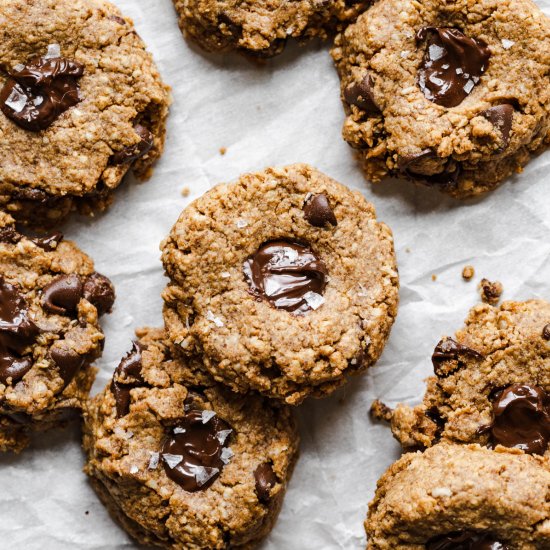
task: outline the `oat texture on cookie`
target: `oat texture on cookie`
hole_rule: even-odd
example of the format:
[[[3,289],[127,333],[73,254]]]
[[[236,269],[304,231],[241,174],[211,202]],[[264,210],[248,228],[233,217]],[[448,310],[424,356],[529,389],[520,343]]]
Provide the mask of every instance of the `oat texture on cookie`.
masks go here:
[[[380,356],[396,314],[398,297],[398,279],[391,232],[386,225],[376,220],[374,208],[357,192],[353,192],[307,165],[294,165],[281,169],[269,168],[263,172],[244,175],[236,183],[219,185],[187,207],[162,245],[162,259],[170,282],[163,294],[165,323],[170,337],[184,357],[236,391],[256,390],[270,397],[296,404],[309,395],[324,396],[346,381],[348,375],[362,371],[374,363]]]
[[[523,302],[505,302],[498,308],[482,303],[471,310],[462,329],[453,337],[445,337],[436,346],[432,359],[435,375],[428,379],[426,393],[422,403],[414,408],[400,404],[390,416],[393,434],[406,447],[424,448],[441,441],[460,443],[477,443],[493,448],[500,446],[519,450],[531,454],[550,456],[550,370],[549,361],[550,339],[550,304],[540,299]]]
[[[0,0],[0,151],[3,160],[0,164],[0,206],[19,220],[32,225],[46,227],[59,222],[73,209],[88,213],[105,208],[112,200],[112,193],[130,169],[140,178],[149,177],[153,163],[163,151],[165,124],[169,102],[168,88],[163,84],[151,57],[129,19],[124,17],[115,6],[103,0],[40,0],[29,2],[22,0]]]
[[[12,217],[0,212],[0,451],[19,451],[28,444],[30,433],[61,425],[80,413],[94,379],[95,371],[91,364],[101,354],[104,339],[99,324],[99,316],[110,311],[114,301],[114,290],[109,280],[94,270],[93,262],[70,241],[65,241],[60,233],[38,238],[27,237],[17,231]]]
[[[481,194],[493,189],[505,179],[522,168],[532,157],[545,149],[550,141],[550,91],[548,72],[550,61],[550,21],[531,0],[438,1],[412,2],[405,0],[380,0],[337,37],[332,52],[341,80],[342,97],[346,113],[343,134],[346,141],[356,149],[368,179],[376,183],[386,176],[403,177],[460,198]]]
[[[422,453],[408,453],[390,467],[379,481],[375,497],[370,504],[366,527],[369,550],[416,550],[422,548],[429,550],[541,550],[550,547],[550,503],[548,499],[550,488],[550,465],[547,459],[502,449],[497,452],[475,445],[459,445],[439,444]]]
[[[276,520],[297,455],[298,436],[291,408],[264,399],[257,395],[236,395],[174,354],[174,347],[162,329],[143,329],[137,332],[139,338],[117,368],[110,384],[89,402],[84,424],[84,447],[88,456],[86,470],[96,491],[113,516],[139,543],[174,549],[200,549],[251,548],[269,532]]]
[[[370,1],[361,0],[352,2],[344,0],[326,0],[322,1],[300,0],[289,2],[285,0],[260,0],[244,2],[240,0],[174,0],[174,5],[179,17],[180,26],[183,32],[208,51],[235,49],[252,56],[266,58],[282,53],[288,40],[292,38],[303,41],[316,37],[324,39],[334,32],[342,28],[366,9]]]

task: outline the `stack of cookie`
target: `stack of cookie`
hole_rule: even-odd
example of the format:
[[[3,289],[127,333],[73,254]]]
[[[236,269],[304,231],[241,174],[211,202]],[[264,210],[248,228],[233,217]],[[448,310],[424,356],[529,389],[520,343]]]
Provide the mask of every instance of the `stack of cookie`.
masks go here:
[[[370,549],[411,549],[423,546],[431,550],[456,549],[543,549],[549,547],[550,487],[550,364],[550,303],[533,300],[525,302],[505,302],[499,307],[484,305],[474,307],[467,318],[465,327],[452,338],[445,338],[437,345],[432,358],[435,375],[428,380],[428,388],[422,404],[414,408],[401,405],[394,412],[376,401],[373,408],[375,415],[390,421],[393,433],[406,450],[427,449],[423,452],[409,452],[390,468],[379,482],[366,524]]]
[[[298,436],[291,407],[308,397],[329,395],[350,375],[363,371],[378,359],[397,311],[398,281],[391,231],[376,219],[373,207],[360,195],[304,164],[242,176],[236,183],[219,185],[186,208],[161,247],[164,266],[170,282],[163,295],[166,329],[142,329],[132,351],[120,363],[109,386],[90,402],[85,419],[84,446],[90,458],[86,468],[100,497],[120,522],[139,542],[180,548],[223,548],[248,546],[267,535],[278,513],[297,456]]]

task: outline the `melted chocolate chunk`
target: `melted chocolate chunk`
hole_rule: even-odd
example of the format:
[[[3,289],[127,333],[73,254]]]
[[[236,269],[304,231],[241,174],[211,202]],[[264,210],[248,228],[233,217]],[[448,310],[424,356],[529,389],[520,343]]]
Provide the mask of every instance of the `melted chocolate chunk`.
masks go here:
[[[276,476],[270,463],[263,463],[258,466],[254,472],[255,482],[255,488],[259,501],[265,504],[269,503],[271,497],[270,493],[272,488],[276,485],[278,481]]]
[[[465,356],[478,360],[482,360],[483,356],[475,350],[464,345],[449,337],[445,337],[439,342],[434,350],[432,357],[432,362],[435,374],[439,376],[444,376],[452,373],[455,369],[450,368],[445,364],[451,361],[456,361]]]
[[[0,228],[0,242],[4,243],[15,244],[21,240],[22,236],[13,226],[7,226]]]
[[[433,169],[440,169],[440,160],[436,153],[430,149],[426,149],[417,153],[400,156],[398,160],[398,168],[401,175],[407,178],[429,185],[444,187],[455,187],[461,172],[460,165],[452,161],[448,161],[440,172],[433,173]]]
[[[453,28],[424,27],[417,34],[417,40],[422,41],[427,39],[427,48],[418,72],[418,84],[425,97],[431,101],[445,107],[456,107],[469,95],[488,67],[491,54],[487,45],[482,40],[466,37],[460,30]]]
[[[130,163],[145,155],[152,147],[154,143],[154,136],[148,129],[138,123],[134,128],[135,133],[140,137],[140,141],[138,143],[129,146],[115,153],[111,157],[111,163],[116,165]]]
[[[70,315],[72,316],[76,314],[77,307],[83,295],[83,287],[79,276],[74,273],[69,275],[62,275],[57,277],[43,289],[43,295],[44,297],[43,306],[45,310],[51,313],[59,315]]]
[[[85,280],[83,288],[83,296],[97,308],[99,315],[102,315],[111,311],[113,305],[115,300],[115,290],[110,280],[102,274],[95,272]]]
[[[507,546],[496,540],[490,535],[481,533],[465,532],[457,532],[435,537],[426,543],[426,550],[508,550]]]
[[[115,371],[113,377],[111,384],[111,390],[115,398],[117,418],[124,416],[129,413],[130,399],[130,390],[134,388],[143,386],[145,382],[141,374],[142,362],[142,358],[141,354],[144,348],[139,342],[133,342],[132,350],[122,359]]]
[[[513,120],[514,108],[511,104],[502,104],[500,105],[494,106],[482,112],[481,115],[491,122],[500,132],[502,136],[503,145],[502,150],[509,144],[510,134]]]
[[[70,383],[76,374],[84,364],[86,357],[78,354],[75,350],[60,348],[53,348],[50,353],[51,358],[56,364],[59,370],[59,373],[65,384],[65,388]]]
[[[216,415],[210,416],[211,411],[191,410],[182,419],[164,444],[161,453],[166,474],[186,491],[193,492],[207,489],[218,477],[228,459],[223,457],[223,451],[227,441],[227,434],[222,432],[232,429],[228,423],[221,419]]]
[[[84,66],[78,62],[61,57],[40,57],[31,60],[27,65],[19,65],[8,72],[8,77],[0,93],[0,108],[4,114],[19,126],[29,131],[39,131],[47,128],[65,111],[79,102],[79,87],[77,81],[83,74]]]
[[[316,194],[318,195],[313,195],[307,199],[303,207],[304,215],[305,219],[312,225],[316,227],[323,227],[329,224],[337,227],[337,220],[326,195],[322,194]]]
[[[344,91],[344,99],[348,104],[357,106],[368,114],[376,114],[380,113],[380,109],[375,100],[374,95],[374,82],[372,76],[367,72],[361,81],[351,84]]]
[[[18,381],[32,368],[33,361],[31,356],[22,356],[27,348],[34,343],[39,333],[39,329],[30,318],[27,304],[19,289],[0,278],[0,381],[6,385],[11,377],[12,384]]]
[[[550,324],[548,324],[544,326],[542,332],[542,337],[546,340],[550,340]]]
[[[326,285],[327,270],[325,265],[314,253],[309,247],[293,242],[280,240],[269,242],[261,246],[258,251],[246,260],[243,265],[245,278],[249,285],[252,294],[259,298],[266,299],[273,307],[297,314],[302,314],[314,309],[307,300],[308,296],[322,295]]]
[[[540,387],[526,384],[514,384],[500,391],[494,396],[493,405],[494,420],[491,429],[491,439],[494,446],[498,444],[508,447],[519,448],[530,454],[544,454],[548,448],[550,437],[550,395]]]
[[[35,237],[30,239],[35,245],[47,251],[51,251],[56,249],[58,245],[64,238],[63,234],[59,232],[56,232],[49,235],[42,237]]]

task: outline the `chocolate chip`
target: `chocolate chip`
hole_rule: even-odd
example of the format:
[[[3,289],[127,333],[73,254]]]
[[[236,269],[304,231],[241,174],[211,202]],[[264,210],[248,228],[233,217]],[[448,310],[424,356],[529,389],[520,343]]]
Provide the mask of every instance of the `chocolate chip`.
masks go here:
[[[448,363],[460,360],[464,356],[477,360],[483,360],[483,356],[475,350],[460,343],[449,337],[445,337],[436,346],[432,355],[432,362],[436,376],[447,376],[456,370],[459,366]]]
[[[8,72],[8,77],[0,93],[0,108],[4,114],[19,126],[30,131],[39,131],[47,128],[65,111],[79,102],[79,87],[77,81],[83,74],[84,66],[78,62],[62,57],[41,57],[30,60],[26,65],[17,66]]]
[[[302,314],[320,306],[323,302],[322,295],[326,286],[327,272],[326,266],[309,247],[295,242],[279,240],[266,243],[260,247],[258,251],[247,259],[243,265],[243,272],[252,294],[258,298],[267,300],[269,304],[278,309],[282,309],[297,314]]]
[[[398,158],[398,169],[401,176],[429,185],[444,187],[455,187],[457,183],[461,170],[460,165],[450,159],[445,160],[438,157],[436,153],[430,149],[425,149],[419,152],[402,155]]]
[[[470,532],[455,532],[444,535],[435,537],[429,540],[426,544],[426,550],[508,550],[508,546],[498,541],[490,534]]]
[[[305,219],[312,225],[318,227],[324,227],[328,224],[335,226],[337,225],[337,220],[328,200],[325,194],[317,194],[309,197],[305,202],[303,208]]]
[[[154,141],[154,136],[149,130],[140,124],[135,124],[134,129],[135,133],[139,136],[140,140],[138,143],[129,146],[115,153],[111,157],[111,163],[117,165],[130,163],[142,157],[153,147]]]
[[[227,430],[231,430],[229,424],[210,411],[190,410],[180,421],[163,445],[161,453],[164,469],[169,478],[176,482],[186,491],[193,492],[206,489],[213,484],[232,455],[226,446],[228,437]]]
[[[57,366],[59,370],[59,374],[64,381],[66,387],[72,380],[76,374],[85,363],[86,357],[79,354],[75,351],[71,349],[55,347],[50,352],[50,356]]]
[[[374,95],[374,81],[370,73],[366,73],[362,80],[351,84],[344,91],[344,99],[348,104],[357,106],[368,114],[378,114],[380,109],[375,100]]]
[[[259,501],[265,504],[269,503],[271,496],[271,490],[278,482],[277,478],[270,463],[263,463],[258,466],[254,472],[255,486],[256,491]]]
[[[57,277],[43,289],[43,298],[44,296],[43,306],[45,310],[51,313],[59,315],[75,315],[79,303],[83,295],[83,287],[79,276],[74,273],[69,275],[62,275]]]
[[[494,418],[491,431],[493,446],[498,444],[508,447],[519,448],[530,454],[544,454],[548,448],[550,437],[550,395],[543,389],[537,386],[526,384],[514,384],[500,391],[494,396],[493,405]]]
[[[0,277],[0,381],[6,385],[10,379],[12,384],[20,380],[32,367],[33,360],[31,355],[25,356],[23,355],[27,348],[34,343],[39,333],[39,329],[29,316],[28,305],[18,288],[8,283]]]
[[[425,97],[431,101],[448,108],[458,106],[472,91],[488,67],[491,54],[487,44],[481,40],[467,37],[459,30],[455,28],[424,27],[417,34],[417,40],[422,41],[427,39],[427,48],[418,72],[418,84]]]
[[[31,241],[37,246],[47,251],[51,251],[56,249],[58,245],[64,238],[63,234],[59,232],[55,232],[51,234],[43,237],[37,237],[31,238]]]
[[[97,308],[99,315],[102,315],[111,311],[115,300],[115,292],[114,287],[109,279],[100,273],[94,272],[93,274],[86,278],[83,288],[83,297]]]
[[[546,340],[550,340],[550,324],[546,324],[548,325],[545,325],[542,331],[542,337]]]
[[[502,104],[500,105],[494,106],[480,113],[484,117],[492,123],[500,132],[502,136],[503,143],[502,150],[509,144],[510,134],[513,120],[514,108],[511,104]]]
[[[111,390],[115,398],[116,410],[117,419],[129,413],[130,397],[130,390],[144,385],[144,380],[141,374],[142,362],[142,358],[141,354],[144,349],[140,342],[133,342],[132,350],[122,359],[115,371],[113,377],[111,384]]]

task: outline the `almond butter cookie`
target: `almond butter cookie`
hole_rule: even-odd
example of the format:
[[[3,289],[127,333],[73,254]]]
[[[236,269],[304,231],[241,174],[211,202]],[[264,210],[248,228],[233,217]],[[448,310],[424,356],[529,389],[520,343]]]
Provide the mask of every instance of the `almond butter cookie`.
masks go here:
[[[391,230],[376,219],[374,207],[361,196],[307,165],[299,164],[280,169],[269,168],[263,172],[244,175],[236,183],[217,186],[187,207],[162,245],[162,258],[166,272],[171,281],[163,294],[165,303],[164,316],[169,336],[186,359],[205,369],[217,380],[240,392],[254,389],[270,397],[298,405],[307,395],[322,396],[330,393],[352,374],[360,372],[375,363],[382,351],[397,312],[398,280]]]
[[[0,156],[0,206],[19,220],[33,225],[47,227],[59,222],[73,209],[88,213],[105,208],[112,199],[112,193],[130,169],[140,178],[150,175],[152,164],[162,153],[169,100],[168,89],[162,82],[151,57],[135,30],[130,19],[124,18],[115,6],[103,0],[0,0]]]
[[[98,494],[113,516],[139,543],[173,549],[203,549],[250,548],[268,533],[276,520],[297,455],[298,436],[291,408],[264,399],[257,395],[238,395],[213,382],[209,376],[194,369],[174,355],[173,347],[162,329],[144,329],[137,332],[139,339],[115,371],[111,384],[90,402],[84,422],[84,447],[89,458],[85,470]]]

